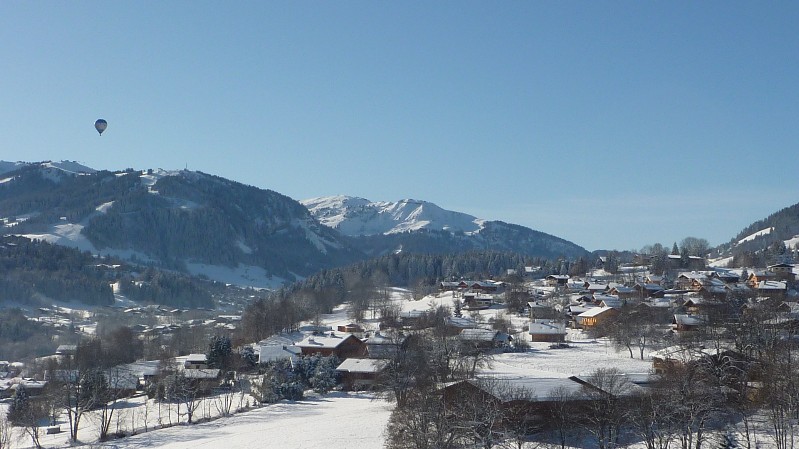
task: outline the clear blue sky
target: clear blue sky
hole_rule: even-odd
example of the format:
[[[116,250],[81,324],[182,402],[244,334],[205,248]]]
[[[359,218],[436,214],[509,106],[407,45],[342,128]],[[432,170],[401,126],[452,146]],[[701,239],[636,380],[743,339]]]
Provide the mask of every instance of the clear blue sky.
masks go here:
[[[668,245],[687,236],[704,237],[714,244],[725,242],[748,224],[799,201],[799,2],[484,1],[221,2],[217,1],[72,2],[6,0],[0,5],[0,160],[76,160],[97,169],[190,168],[276,191],[297,199],[341,193],[385,202],[413,197],[483,218],[516,223],[566,238],[589,249],[632,249],[658,242]],[[100,138],[92,127],[99,116],[109,121],[108,131]]]

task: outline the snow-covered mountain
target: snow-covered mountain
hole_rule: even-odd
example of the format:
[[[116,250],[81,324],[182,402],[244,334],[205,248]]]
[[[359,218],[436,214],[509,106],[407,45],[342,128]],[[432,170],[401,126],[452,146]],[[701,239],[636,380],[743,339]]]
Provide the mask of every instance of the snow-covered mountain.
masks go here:
[[[95,171],[78,163],[3,163],[12,169],[4,174],[0,187],[0,222],[4,232],[74,247],[100,255],[110,255],[166,268],[200,274],[219,281],[263,287],[275,287],[327,268],[355,262],[365,257],[337,232],[317,222],[303,205],[292,199],[273,191],[260,189],[199,172],[151,170]]]
[[[484,220],[463,213],[446,210],[430,202],[407,199],[394,202],[372,202],[363,198],[339,195],[335,196],[313,198],[300,201],[322,224],[335,229],[345,235],[356,237],[383,234],[391,234],[422,230],[437,230],[470,234],[483,229]]]
[[[588,254],[585,249],[566,240],[521,226],[495,221],[480,219],[464,213],[449,211],[429,202],[416,200],[403,200],[395,202],[373,202],[362,198],[343,196],[331,196],[314,198],[301,201],[319,222],[353,238],[354,244],[363,252],[372,256],[395,252],[451,253],[469,251],[487,250],[515,252],[536,257],[578,257]]]
[[[276,287],[320,271],[391,253],[451,254],[472,251],[503,251],[544,258],[585,256],[586,250],[563,239],[516,225],[479,219],[467,214],[445,210],[429,202],[406,200],[390,203],[341,196],[308,200],[304,204],[273,191],[261,189],[201,172],[153,170],[98,171],[74,162],[31,162],[0,162],[0,225],[6,233],[78,248],[96,255],[117,257],[134,262],[199,275],[222,282],[261,287]]]

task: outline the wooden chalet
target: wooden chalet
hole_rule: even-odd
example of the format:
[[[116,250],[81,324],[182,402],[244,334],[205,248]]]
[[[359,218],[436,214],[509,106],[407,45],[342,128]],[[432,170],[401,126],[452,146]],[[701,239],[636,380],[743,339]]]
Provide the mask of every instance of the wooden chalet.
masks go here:
[[[566,327],[564,322],[560,320],[546,319],[532,319],[529,324],[529,328],[528,332],[532,342],[564,342],[566,338],[567,332]]]
[[[740,279],[740,275],[733,271],[720,269],[715,269],[710,275],[710,277],[716,279],[720,280],[726,284],[737,283]]]
[[[178,359],[182,359],[183,368],[188,369],[204,369],[208,368],[208,366],[206,354],[190,354],[187,356],[183,356]]]
[[[659,275],[650,275],[652,274],[648,275],[644,278],[644,283],[648,284],[652,284],[661,285],[663,282],[664,277]]]
[[[502,291],[505,285],[503,282],[489,280],[487,281],[480,281],[474,282],[470,284],[469,288],[474,291],[481,292],[496,293]]]
[[[683,272],[679,274],[675,282],[674,289],[693,291],[698,291],[705,286],[710,285],[710,279],[706,274],[694,271],[692,272]]]
[[[378,379],[381,374],[389,364],[389,361],[384,359],[375,359],[371,358],[363,359],[350,358],[341,363],[335,370],[339,375],[342,388],[346,390],[364,390],[371,389]]]
[[[620,313],[618,309],[606,306],[604,307],[594,307],[576,316],[576,324],[579,328],[588,329],[593,328],[606,321],[615,317]]]
[[[638,283],[633,287],[637,291],[640,297],[643,298],[655,296],[664,291],[664,287],[659,284],[651,283]]]
[[[324,357],[334,355],[340,359],[364,357],[367,352],[366,344],[359,338],[351,334],[338,334],[332,332],[315,335],[312,335],[295,344],[300,348],[302,355],[313,355],[318,354]]]
[[[393,335],[384,335],[377,331],[374,335],[367,337],[364,341],[367,348],[367,357],[375,359],[390,359],[394,357],[401,348],[405,347],[409,337],[401,333]]]
[[[746,282],[735,282],[733,283],[728,283],[725,287],[727,291],[727,297],[731,297],[742,298],[752,297],[755,293],[749,286]]]
[[[625,401],[641,389],[629,377],[628,388],[616,395],[603,390],[586,379],[576,376],[556,378],[531,377],[470,379],[448,384],[440,390],[444,403],[450,406],[460,403],[476,403],[483,404],[487,407],[497,408],[502,412],[501,425],[509,425],[516,419],[531,419],[536,420],[535,426],[545,430],[552,425],[553,408],[566,406],[569,415],[576,415],[589,402],[605,395],[615,396],[621,401]]]
[[[569,279],[570,279],[568,275],[549,275],[545,277],[547,285],[552,287],[561,286],[565,286]]]
[[[787,292],[787,283],[784,281],[769,280],[769,281],[764,280],[759,282],[755,288],[757,295],[761,297],[766,297],[774,299],[784,299]]]
[[[711,299],[722,300],[726,298],[728,292],[727,285],[724,281],[716,278],[710,277],[707,283],[703,284],[697,291],[704,299]]]
[[[679,314],[674,314],[672,321],[672,329],[677,332],[689,332],[696,331],[707,323],[707,319],[703,316],[699,315]]]
[[[456,291],[463,290],[467,289],[469,284],[465,281],[442,281],[439,285],[439,291]]]
[[[767,269],[757,269],[749,272],[746,282],[751,288],[756,289],[761,282],[766,281],[773,281],[777,279],[777,274]]]
[[[359,333],[364,331],[364,330],[359,324],[355,323],[348,323],[350,324],[339,325],[337,326],[337,330],[338,332],[347,333]]]
[[[508,346],[512,340],[512,337],[503,332],[489,329],[464,329],[458,336],[460,341],[485,349],[490,349]]]
[[[594,298],[600,307],[608,307],[618,309],[622,308],[625,302],[618,297],[611,295],[595,295]]]
[[[766,267],[769,271],[773,272],[778,280],[795,281],[796,277],[793,271],[795,265],[787,263],[779,263]]]
[[[13,379],[10,381],[6,381],[0,382],[0,398],[4,399],[12,397],[19,386],[23,386],[30,396],[38,396],[43,393],[48,381],[28,379]]]
[[[208,394],[220,385],[221,377],[221,369],[207,369],[186,369],[182,371],[183,375],[192,386],[197,391],[201,394]]]
[[[463,296],[463,309],[468,310],[481,310],[488,309],[493,303],[493,296],[485,294],[471,293],[465,293]]]
[[[688,315],[708,317],[719,317],[727,313],[727,303],[714,299],[706,299],[701,296],[692,296],[683,303],[683,307],[688,314]]]
[[[621,299],[630,299],[634,298],[638,296],[638,291],[633,287],[629,287],[621,285],[617,285],[619,286],[615,286],[608,291],[609,294],[617,297]]]
[[[592,294],[600,294],[605,292],[609,290],[609,286],[607,284],[599,283],[594,283],[586,281],[583,285],[583,289],[588,292]]]

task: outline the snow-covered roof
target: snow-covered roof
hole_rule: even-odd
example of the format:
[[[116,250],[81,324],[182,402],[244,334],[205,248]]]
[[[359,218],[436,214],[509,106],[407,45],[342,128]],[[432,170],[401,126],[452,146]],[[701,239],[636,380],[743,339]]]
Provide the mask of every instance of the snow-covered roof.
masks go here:
[[[269,345],[260,346],[259,357],[259,363],[264,363],[273,362],[281,360],[295,360],[302,351],[299,347],[291,345],[287,346]]]
[[[706,317],[699,315],[675,314],[673,320],[675,324],[686,326],[695,326],[704,325],[706,322]]]
[[[277,334],[266,338],[258,342],[258,346],[288,346],[292,345],[296,342],[286,334]]]
[[[320,335],[311,335],[295,345],[302,348],[321,348],[334,349],[350,338],[358,339],[353,334],[336,334],[334,331]]]
[[[185,356],[185,362],[192,363],[207,363],[207,358],[206,354],[201,354],[193,353],[195,354],[190,354],[187,356]]]
[[[683,272],[679,273],[678,278],[684,278],[701,282],[705,282],[708,278],[705,274],[698,272],[692,271],[694,272]]]
[[[476,327],[478,325],[474,319],[466,317],[459,317],[451,316],[445,318],[445,324],[449,326],[456,327],[463,329],[472,328]]]
[[[624,302],[616,296],[604,296],[596,299],[601,300],[601,306],[608,307],[618,309],[622,307]]]
[[[463,329],[459,335],[459,339],[470,341],[493,341],[496,336],[498,332],[493,330],[485,329]]]
[[[387,360],[377,359],[370,359],[348,358],[336,368],[337,371],[355,373],[379,373],[387,366],[388,362]]]
[[[757,288],[759,290],[787,290],[787,283],[783,281],[759,281]]]
[[[520,378],[492,378],[481,381],[477,380],[471,380],[465,381],[477,386],[491,390],[492,384],[496,386],[491,393],[499,399],[505,401],[518,400],[521,394],[526,401],[537,402],[556,400],[566,397],[580,398],[584,396],[582,384],[573,378],[565,377],[555,378],[533,377],[524,377]]]
[[[614,309],[611,307],[603,306],[605,307],[595,307],[588,310],[577,315],[578,318],[590,318],[595,317],[609,311]]]
[[[105,375],[109,388],[119,390],[136,390],[138,387],[138,382],[139,376],[134,372],[126,368],[113,368],[106,370]]]
[[[565,324],[557,320],[543,319],[532,319],[529,325],[529,334],[534,335],[554,335],[565,334],[567,333]]]
[[[680,345],[673,345],[650,353],[650,358],[655,359],[655,358],[665,360],[691,361],[698,360],[714,353],[714,351],[711,351],[702,347],[691,347]]]
[[[597,309],[601,307],[593,305],[574,304],[570,304],[568,307],[569,313],[574,316],[579,315],[587,311],[593,309]]]

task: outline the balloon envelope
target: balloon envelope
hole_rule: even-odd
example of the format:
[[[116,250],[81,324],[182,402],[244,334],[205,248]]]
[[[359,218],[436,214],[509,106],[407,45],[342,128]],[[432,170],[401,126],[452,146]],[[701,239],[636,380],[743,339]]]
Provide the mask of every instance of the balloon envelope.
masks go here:
[[[106,120],[102,119],[98,119],[95,123],[95,128],[98,132],[101,135],[106,128],[107,128],[107,124]]]

